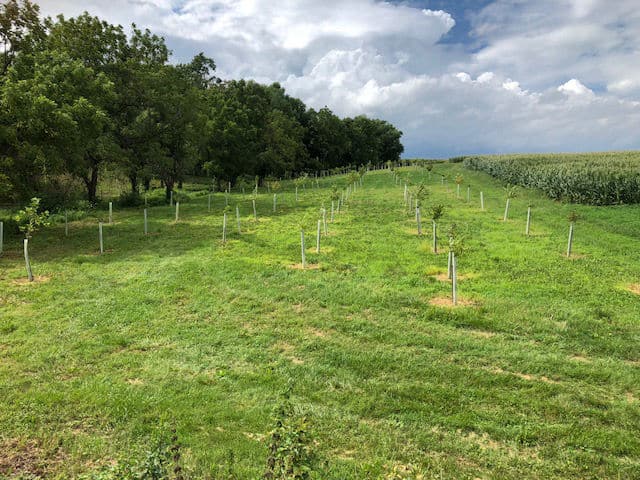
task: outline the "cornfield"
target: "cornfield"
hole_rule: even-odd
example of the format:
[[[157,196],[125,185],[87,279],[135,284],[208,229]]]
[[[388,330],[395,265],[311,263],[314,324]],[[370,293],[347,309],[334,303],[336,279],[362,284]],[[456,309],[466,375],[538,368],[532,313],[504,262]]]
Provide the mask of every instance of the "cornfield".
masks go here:
[[[597,205],[625,204],[640,203],[640,152],[606,152],[602,153],[570,154],[536,154],[494,155],[465,157],[464,164],[466,168],[482,171],[507,183],[539,189],[551,198],[570,202]]]

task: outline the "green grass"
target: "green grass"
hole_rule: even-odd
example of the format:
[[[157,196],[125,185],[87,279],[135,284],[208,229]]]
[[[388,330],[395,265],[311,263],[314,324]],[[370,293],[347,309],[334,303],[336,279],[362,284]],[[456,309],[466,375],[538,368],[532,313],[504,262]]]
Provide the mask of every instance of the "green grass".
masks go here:
[[[24,458],[44,476],[66,478],[97,470],[103,465],[144,455],[156,433],[174,424],[184,448],[185,466],[199,478],[215,470],[234,450],[238,478],[257,478],[264,470],[272,411],[286,385],[292,385],[292,401],[311,416],[318,455],[325,463],[323,478],[384,478],[400,466],[409,464],[428,478],[638,478],[640,474],[640,297],[626,288],[640,282],[640,206],[597,207],[564,205],[531,190],[512,200],[509,222],[502,222],[504,204],[502,186],[486,175],[449,164],[436,166],[435,172],[466,177],[461,199],[456,199],[455,185],[441,186],[439,176],[420,169],[403,169],[403,175],[430,183],[429,202],[446,205],[439,232],[455,221],[466,234],[467,252],[458,260],[460,298],[474,304],[456,308],[431,306],[431,299],[448,297],[451,286],[434,275],[446,271],[446,254],[432,255],[430,234],[418,238],[413,218],[403,206],[401,189],[388,172],[371,172],[323,237],[321,255],[315,254],[315,224],[322,201],[328,204],[332,179],[322,180],[320,190],[306,188],[296,206],[291,184],[279,196],[280,212],[271,214],[272,196],[265,193],[258,199],[259,222],[253,222],[249,197],[233,194],[231,205],[241,202],[244,235],[235,234],[235,211],[230,215],[230,241],[221,245],[223,195],[216,193],[214,212],[207,213],[207,196],[196,196],[181,206],[181,221],[175,225],[169,206],[150,209],[150,236],[142,235],[142,210],[115,211],[115,225],[105,227],[105,255],[99,256],[96,219],[74,221],[67,239],[62,224],[43,231],[30,242],[34,273],[42,279],[29,285],[18,281],[25,276],[18,238],[8,239],[0,264],[0,449],[7,458]],[[298,219],[308,222],[307,261],[320,267],[304,271],[290,267],[300,261]],[[568,229],[567,214],[574,209],[581,215],[575,230],[574,259],[564,257]],[[527,202],[533,202],[532,237],[523,235]],[[486,211],[480,212],[478,190],[484,191]],[[472,185],[472,203],[466,203],[466,184]],[[424,212],[425,233],[431,231]]]

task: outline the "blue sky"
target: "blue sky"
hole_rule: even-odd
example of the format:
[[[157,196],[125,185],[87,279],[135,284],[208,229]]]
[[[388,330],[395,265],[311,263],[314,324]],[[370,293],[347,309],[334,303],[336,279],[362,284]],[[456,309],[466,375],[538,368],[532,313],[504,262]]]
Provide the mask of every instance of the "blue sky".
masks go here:
[[[222,78],[250,78],[267,83],[276,81],[313,108],[327,106],[343,117],[364,114],[390,120],[403,131],[407,157],[444,157],[471,153],[640,149],[640,10],[636,0],[457,0],[414,0],[387,2],[368,0],[178,0],[39,0],[44,14],[76,15],[85,10],[114,23],[140,25],[164,36],[177,61],[184,61],[201,51],[215,59]]]

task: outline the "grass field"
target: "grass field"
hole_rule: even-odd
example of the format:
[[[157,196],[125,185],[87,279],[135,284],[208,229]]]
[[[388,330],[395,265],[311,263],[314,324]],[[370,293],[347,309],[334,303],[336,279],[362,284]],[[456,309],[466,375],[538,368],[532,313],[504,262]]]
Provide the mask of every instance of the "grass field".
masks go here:
[[[9,239],[0,260],[0,477],[33,473],[45,478],[69,478],[144,455],[158,433],[175,424],[181,442],[185,468],[197,478],[207,478],[234,453],[233,472],[237,478],[258,478],[264,470],[273,409],[289,384],[293,403],[309,414],[322,478],[540,478],[640,478],[640,206],[597,207],[565,205],[524,189],[512,203],[508,222],[503,222],[504,196],[501,184],[482,173],[465,170],[461,164],[440,164],[433,173],[464,174],[463,198],[422,169],[402,169],[415,182],[425,180],[431,189],[427,203],[444,203],[441,236],[452,221],[465,231],[467,251],[458,259],[460,307],[447,306],[446,253],[432,254],[430,234],[418,238],[413,215],[403,206],[403,193],[389,172],[371,172],[330,227],[319,255],[315,253],[315,223],[321,203],[329,204],[330,185],[344,178],[321,180],[321,189],[305,188],[297,205],[290,185],[280,197],[278,214],[271,213],[272,196],[261,193],[258,203],[259,222],[253,222],[249,198],[234,194],[230,205],[241,204],[244,231],[239,237],[231,214],[229,242],[221,244],[223,195],[216,194],[212,213],[207,212],[207,196],[195,196],[180,206],[181,221],[175,224],[170,206],[150,209],[150,236],[143,236],[141,209],[116,210],[114,225],[105,226],[105,255],[98,255],[97,224],[88,219],[72,223],[68,239],[61,224],[42,231],[30,243],[36,283],[26,284],[18,237]],[[299,219],[306,220],[309,270],[291,267],[300,262]],[[575,229],[574,257],[565,258],[569,211],[581,215]],[[533,203],[532,236],[524,236],[526,205]],[[484,191],[486,211],[479,210],[478,190]],[[471,202],[466,202],[466,184],[471,185]]]

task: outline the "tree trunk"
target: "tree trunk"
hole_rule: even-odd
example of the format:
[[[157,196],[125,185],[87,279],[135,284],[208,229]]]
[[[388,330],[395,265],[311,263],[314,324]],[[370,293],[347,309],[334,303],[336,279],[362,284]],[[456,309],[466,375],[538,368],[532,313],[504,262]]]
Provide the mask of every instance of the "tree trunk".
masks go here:
[[[134,194],[138,193],[138,177],[136,173],[130,173],[129,178],[131,186],[131,192]]]
[[[163,183],[165,183],[165,198],[167,202],[169,201],[171,197],[171,193],[173,189],[174,182],[171,180],[167,180]]]
[[[97,198],[98,171],[97,167],[92,167],[89,177],[85,176],[82,177],[86,187],[87,191],[87,198],[89,202],[94,203],[96,202]]]

